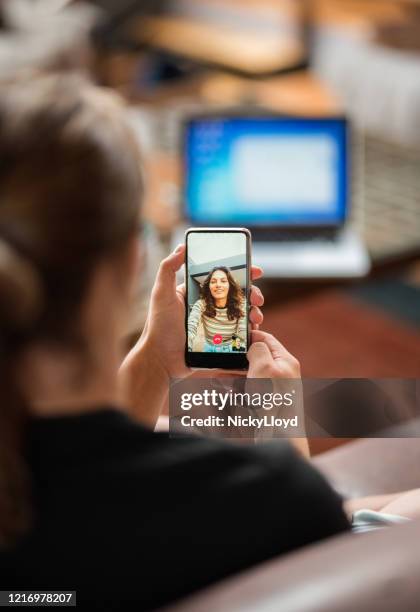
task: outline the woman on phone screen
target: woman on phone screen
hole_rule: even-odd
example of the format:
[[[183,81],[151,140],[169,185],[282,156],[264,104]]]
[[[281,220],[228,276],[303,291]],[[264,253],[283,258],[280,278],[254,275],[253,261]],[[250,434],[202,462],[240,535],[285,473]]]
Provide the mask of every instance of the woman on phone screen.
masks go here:
[[[203,352],[232,352],[232,335],[239,337],[242,343],[246,343],[247,334],[246,329],[247,324],[246,320],[245,299],[242,289],[233,276],[229,268],[224,266],[217,266],[210,271],[203,283],[201,290],[201,297],[195,303],[191,310],[188,320],[188,348],[192,351],[196,340],[200,323],[203,325],[204,337]]]

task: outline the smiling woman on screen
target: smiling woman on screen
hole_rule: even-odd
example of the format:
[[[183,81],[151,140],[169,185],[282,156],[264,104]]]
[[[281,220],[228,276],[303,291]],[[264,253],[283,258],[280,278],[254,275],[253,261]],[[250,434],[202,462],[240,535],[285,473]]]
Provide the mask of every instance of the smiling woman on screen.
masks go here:
[[[205,340],[203,350],[205,352],[213,352],[217,350],[223,352],[231,352],[232,335],[238,336],[243,344],[246,340],[246,325],[245,300],[242,289],[231,273],[230,269],[224,266],[217,266],[210,271],[203,283],[201,290],[201,298],[197,300],[191,310],[188,320],[188,344],[189,350],[193,350],[194,343],[201,322],[203,326]],[[214,343],[214,335],[222,336],[219,345]]]

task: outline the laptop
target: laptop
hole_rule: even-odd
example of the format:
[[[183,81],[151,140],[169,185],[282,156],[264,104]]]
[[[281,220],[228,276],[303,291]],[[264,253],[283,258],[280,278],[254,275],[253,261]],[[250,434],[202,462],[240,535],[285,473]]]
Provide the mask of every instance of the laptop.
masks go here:
[[[190,117],[185,124],[183,149],[184,166],[183,205],[186,226],[244,226],[250,229],[253,239],[253,262],[263,268],[266,278],[354,278],[365,276],[369,271],[370,262],[367,250],[357,233],[349,224],[349,198],[348,125],[345,117],[311,118],[284,116],[220,114]],[[183,229],[179,228],[175,240],[179,241]]]

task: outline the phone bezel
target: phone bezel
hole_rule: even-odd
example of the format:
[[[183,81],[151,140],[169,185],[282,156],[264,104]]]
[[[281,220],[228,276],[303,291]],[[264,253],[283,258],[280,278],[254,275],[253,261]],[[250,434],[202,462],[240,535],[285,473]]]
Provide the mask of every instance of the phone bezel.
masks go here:
[[[232,353],[218,353],[196,352],[188,351],[188,286],[189,279],[188,268],[188,236],[192,233],[244,233],[246,238],[246,290],[247,312],[247,346],[249,349],[250,339],[250,328],[249,321],[250,301],[251,279],[251,232],[246,228],[225,228],[219,227],[211,228],[206,227],[202,228],[189,228],[185,233],[186,256],[185,273],[185,329],[186,333],[185,352],[185,362],[188,367],[199,368],[211,368],[235,370],[244,370],[248,368],[247,352],[234,354]]]

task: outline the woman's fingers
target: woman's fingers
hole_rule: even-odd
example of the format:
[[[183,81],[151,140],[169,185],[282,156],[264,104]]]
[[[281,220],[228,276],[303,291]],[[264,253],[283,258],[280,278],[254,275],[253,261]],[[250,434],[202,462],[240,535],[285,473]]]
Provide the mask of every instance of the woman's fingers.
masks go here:
[[[264,343],[269,349],[274,360],[283,366],[286,365],[290,377],[300,377],[300,366],[299,362],[272,334],[256,329],[252,330],[252,343]]]
[[[252,332],[252,342],[262,342],[266,344],[270,350],[274,357],[286,357],[291,356],[285,347],[271,334],[260,330],[256,330]]]
[[[263,275],[263,269],[258,266],[252,265],[251,268],[251,280],[257,280],[257,279],[262,277]]]
[[[263,320],[263,315],[261,311],[257,306],[253,306],[250,310],[249,319],[253,326],[258,326],[262,324]]]
[[[249,362],[249,375],[254,378],[271,377],[274,364],[270,350],[265,342],[256,341],[251,346],[248,351],[247,357]]]
[[[168,257],[161,261],[157,274],[154,289],[155,294],[164,295],[172,295],[175,288],[176,273],[185,261],[185,245],[180,244]]]
[[[250,300],[251,306],[262,306],[264,303],[264,297],[260,289],[257,287],[253,285],[252,287],[251,285]]]
[[[264,304],[264,297],[262,293],[258,287],[252,285],[250,295],[250,303],[251,305],[249,317],[253,329],[257,330],[262,323],[264,318],[262,313],[259,307]]]

